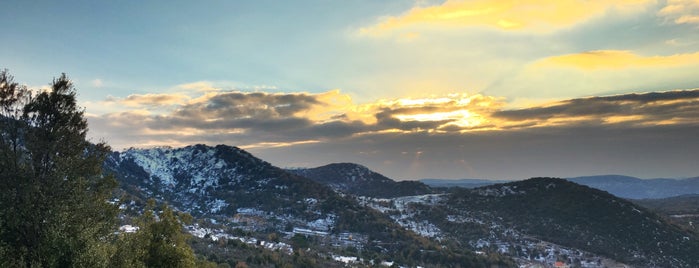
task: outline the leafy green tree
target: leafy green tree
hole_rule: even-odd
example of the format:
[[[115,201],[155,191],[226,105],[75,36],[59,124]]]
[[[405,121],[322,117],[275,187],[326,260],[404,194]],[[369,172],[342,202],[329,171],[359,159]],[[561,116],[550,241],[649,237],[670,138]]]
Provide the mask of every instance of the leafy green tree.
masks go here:
[[[0,73],[0,108],[2,125],[0,143],[0,182],[3,186],[0,191],[0,266],[37,267],[106,267],[112,251],[108,241],[114,229],[117,209],[107,201],[117,183],[112,178],[103,176],[101,170],[102,164],[110,149],[105,143],[92,144],[86,139],[87,125],[83,110],[77,105],[75,88],[65,74],[54,80],[50,90],[35,94],[14,82],[6,70]]]

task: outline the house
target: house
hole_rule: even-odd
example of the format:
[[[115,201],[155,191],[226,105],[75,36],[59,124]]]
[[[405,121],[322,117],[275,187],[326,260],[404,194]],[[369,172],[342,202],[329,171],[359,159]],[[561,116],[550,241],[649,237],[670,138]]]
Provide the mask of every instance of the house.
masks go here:
[[[554,265],[554,267],[559,268],[569,268],[569,266],[563,262],[561,261],[556,261]]]

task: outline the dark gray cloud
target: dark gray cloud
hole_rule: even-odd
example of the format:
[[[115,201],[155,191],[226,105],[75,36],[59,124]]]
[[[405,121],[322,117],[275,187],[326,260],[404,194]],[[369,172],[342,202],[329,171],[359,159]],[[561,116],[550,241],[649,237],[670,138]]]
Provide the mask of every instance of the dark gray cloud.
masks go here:
[[[687,118],[695,120],[699,119],[699,90],[685,90],[683,91],[675,91],[633,94],[575,99],[560,102],[550,106],[542,107],[535,107],[516,110],[507,110],[495,112],[492,116],[516,121],[527,120],[538,120],[564,117],[594,116],[604,120],[604,116],[644,116],[646,121],[652,121]]]
[[[109,137],[119,148],[128,147],[121,144],[132,142],[136,146],[165,143],[169,141],[175,141],[179,144],[193,141],[200,142],[227,141],[240,146],[261,143],[279,143],[341,138],[358,133],[378,130],[374,127],[357,120],[350,120],[343,114],[329,116],[329,120],[322,122],[312,120],[299,113],[312,113],[314,108],[329,105],[319,100],[320,95],[302,94],[274,94],[258,92],[253,93],[231,92],[222,92],[178,107],[171,112],[162,114],[153,114],[134,112],[114,113],[90,117],[90,123],[93,129],[92,136],[99,137]],[[130,99],[141,99],[138,95]],[[154,99],[149,96],[142,99]]]
[[[455,121],[452,119],[447,120],[429,121],[423,121],[409,120],[403,121],[397,118],[396,119],[396,115],[405,113],[403,111],[408,109],[384,109],[384,110],[375,114],[377,121],[377,128],[384,129],[394,129],[403,130],[407,131],[417,129],[435,129],[442,125]],[[409,109],[409,110],[414,111],[418,109]],[[429,110],[437,110],[435,109],[426,109]],[[422,112],[426,111],[423,108]]]
[[[185,105],[175,111],[172,116],[177,117],[196,117],[204,119],[209,119],[221,117],[244,118],[268,119],[282,117],[291,117],[296,113],[301,111],[308,110],[311,106],[322,104],[317,100],[315,96],[307,94],[274,94],[257,92],[253,93],[233,92],[226,92],[214,96],[202,102]]]

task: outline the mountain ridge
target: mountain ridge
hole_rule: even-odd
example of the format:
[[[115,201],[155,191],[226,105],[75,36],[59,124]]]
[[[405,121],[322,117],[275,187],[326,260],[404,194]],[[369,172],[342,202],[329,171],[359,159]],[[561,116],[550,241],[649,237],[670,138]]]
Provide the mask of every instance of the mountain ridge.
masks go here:
[[[395,181],[389,178],[371,170],[364,166],[353,163],[334,163],[314,168],[305,168],[289,169],[288,171],[298,175],[303,176],[328,186],[339,192],[361,196],[378,197],[383,197],[387,198],[400,196],[428,194],[434,191],[427,185],[417,181]]]
[[[568,178],[567,180],[609,192],[620,197],[634,199],[654,199],[671,197],[689,194],[699,194],[699,177],[677,179],[665,178],[643,179],[629,176],[617,175],[599,175],[597,176],[588,176]]]
[[[477,179],[446,179],[428,178],[420,179],[419,181],[431,187],[453,187],[474,188],[500,183],[505,183],[509,181],[503,180]]]
[[[609,175],[600,175],[573,177],[565,179],[579,184],[606,191],[619,197],[633,199],[654,199],[665,198],[690,194],[699,194],[699,177],[685,178],[661,178],[643,179],[631,176],[611,174]],[[421,179],[420,181],[432,187],[452,187],[473,188],[501,183],[513,182],[514,181],[474,179]]]
[[[276,167],[237,147],[218,145],[214,147],[199,144],[178,148],[164,147],[145,149],[133,149],[111,153],[104,165],[106,174],[114,174],[121,183],[121,189],[142,199],[154,198],[159,202],[167,203],[178,210],[189,213],[201,222],[218,227],[216,232],[226,237],[232,237],[225,232],[249,232],[264,237],[273,237],[292,244],[303,245],[301,251],[311,247],[319,254],[331,254],[324,251],[343,252],[347,248],[362,249],[360,256],[373,260],[377,258],[391,259],[405,263],[417,265],[448,265],[463,263],[486,267],[493,263],[509,267],[513,265],[511,260],[495,254],[484,256],[459,248],[440,248],[437,242],[423,238],[397,225],[386,215],[358,203],[355,199],[338,192],[323,184]],[[375,174],[367,169],[359,171],[363,174]],[[198,226],[189,226],[193,230],[200,230]],[[409,256],[404,251],[414,252]],[[217,252],[227,252],[223,248]]]

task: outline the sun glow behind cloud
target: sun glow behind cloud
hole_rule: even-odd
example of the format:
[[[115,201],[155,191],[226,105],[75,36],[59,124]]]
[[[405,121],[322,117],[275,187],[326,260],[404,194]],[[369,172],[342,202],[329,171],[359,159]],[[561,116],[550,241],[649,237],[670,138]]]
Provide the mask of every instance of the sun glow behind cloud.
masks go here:
[[[486,176],[500,172],[519,175],[524,169],[547,170],[531,175],[556,175],[555,171],[586,167],[579,173],[614,173],[677,174],[676,169],[696,177],[696,165],[672,166],[698,157],[697,97],[683,91],[666,90],[699,88],[699,0],[544,1],[474,0],[406,1],[322,1],[280,2],[273,8],[247,1],[223,1],[202,5],[196,2],[178,2],[165,12],[156,5],[75,5],[54,3],[9,5],[0,20],[12,28],[5,37],[22,42],[3,42],[0,54],[4,64],[18,79],[33,86],[46,84],[47,76],[63,70],[75,80],[81,105],[85,105],[93,138],[106,140],[117,149],[133,146],[208,144],[223,143],[247,148],[276,164],[341,161],[388,163],[376,170],[401,174],[395,178],[417,178],[417,170],[399,164],[409,162],[430,177],[448,173],[455,178],[473,175],[491,166]],[[84,40],[68,46],[54,46],[56,39]],[[171,20],[182,11],[206,15]],[[630,93],[658,92],[641,99]],[[659,96],[684,96],[670,100],[658,100]],[[38,17],[55,18],[61,19],[42,20],[16,19]]]
[[[417,121],[421,122],[436,121],[452,121],[452,123],[458,126],[466,127],[475,126],[480,124],[480,120],[475,120],[473,115],[469,111],[465,110],[456,110],[458,111],[444,112],[427,113],[415,114],[398,114],[393,116],[402,121]]]
[[[569,162],[586,161],[614,172],[618,168],[598,156],[600,148],[617,147],[619,143],[627,144],[622,150],[641,148],[666,157],[677,157],[676,144],[661,139],[668,137],[687,140],[699,124],[699,89],[572,99],[509,110],[505,99],[479,94],[457,94],[416,98],[383,99],[367,103],[356,103],[349,95],[337,90],[320,93],[279,93],[220,91],[192,96],[188,103],[173,105],[168,111],[159,110],[157,106],[145,106],[138,110],[88,116],[93,136],[107,139],[117,150],[123,147],[180,146],[198,143],[236,145],[264,158],[290,165],[311,166],[336,161],[353,161],[377,166],[380,170],[394,170],[388,174],[397,178],[415,178],[432,175],[435,169],[446,168],[451,176],[482,176],[485,167],[496,168],[487,176],[514,176],[492,165],[508,162],[519,176],[524,176],[521,170],[531,168],[531,161],[545,159],[549,173],[570,172]],[[547,153],[550,148],[566,148],[577,153],[572,155]],[[661,142],[663,147],[647,145]],[[536,171],[529,171],[526,176],[535,175]],[[669,132],[654,133],[661,128]],[[644,166],[659,168],[645,162]],[[133,108],[124,103],[126,109]]]
[[[331,142],[338,139],[368,135],[379,135],[383,133],[465,133],[477,131],[508,131],[520,129],[586,125],[625,125],[646,126],[679,123],[698,123],[699,114],[691,110],[699,101],[699,91],[674,91],[641,95],[628,95],[575,99],[513,110],[506,110],[507,103],[501,98],[482,95],[453,94],[423,98],[404,98],[389,100],[379,100],[369,103],[355,103],[349,95],[337,90],[320,93],[275,93],[230,91],[218,90],[184,98],[179,93],[152,95],[134,95],[121,99],[110,98],[104,101],[113,105],[121,105],[128,111],[118,111],[100,115],[90,114],[91,123],[104,131],[96,135],[118,139],[118,133],[133,133],[122,143],[143,146],[166,145],[175,140],[183,144],[189,141],[203,142],[220,140],[239,145],[245,148],[272,148]],[[152,103],[165,103],[170,108],[166,109]],[[131,110],[136,103],[142,105],[139,110]],[[162,145],[154,141],[162,138]]]

